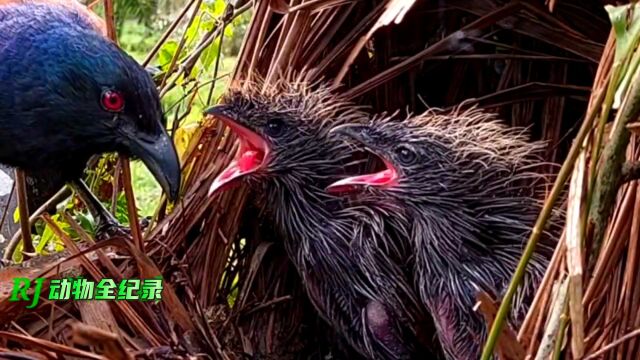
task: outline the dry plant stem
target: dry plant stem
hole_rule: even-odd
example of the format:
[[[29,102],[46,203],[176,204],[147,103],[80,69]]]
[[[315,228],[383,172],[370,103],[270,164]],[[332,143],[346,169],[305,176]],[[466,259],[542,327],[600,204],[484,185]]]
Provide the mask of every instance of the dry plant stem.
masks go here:
[[[170,90],[174,88],[179,77],[180,76],[173,76],[169,82],[168,78],[177,71],[185,74],[189,74],[201,56],[204,52],[222,32],[223,28],[220,24],[215,27],[204,36],[196,47],[188,56],[185,60],[169,69],[165,75],[167,82],[165,85],[160,87],[160,96],[164,97]],[[230,22],[248,10],[251,4],[249,3],[242,7],[235,10],[232,16],[226,22]]]
[[[636,186],[635,193],[635,201],[631,224],[627,261],[625,265],[625,287],[623,291],[625,297],[622,310],[626,314],[633,314],[626,319],[622,321],[619,333],[627,329],[638,328],[636,317],[640,298],[640,289],[637,285],[638,281],[638,269],[639,255],[638,248],[640,237],[640,193]],[[628,351],[633,351],[636,349],[637,341],[633,340],[626,345]]]
[[[581,358],[584,353],[584,311],[582,302],[583,298],[583,275],[582,262],[583,256],[582,251],[584,215],[585,187],[585,181],[587,177],[586,167],[587,159],[587,152],[585,148],[581,153],[576,162],[571,180],[568,203],[566,231],[567,267],[569,274],[569,286],[568,295],[572,334],[571,341],[572,354],[576,358]]]
[[[241,77],[241,74],[249,75],[254,73],[254,69],[258,51],[254,51],[251,45],[258,44],[262,44],[262,38],[264,37],[266,26],[265,15],[270,12],[269,4],[267,1],[257,2],[254,11],[253,18],[248,27],[239,50],[236,64],[232,73],[232,79],[237,79]],[[251,54],[250,61],[246,62],[247,54]],[[244,71],[245,66],[248,66],[249,71]],[[265,25],[265,29],[259,28]]]
[[[561,193],[568,178],[572,171],[577,158],[582,148],[583,141],[592,128],[592,124],[597,113],[594,109],[598,109],[603,102],[605,93],[601,91],[597,96],[594,106],[588,114],[579,131],[572,145],[566,160],[563,164],[560,170],[553,187],[536,222],[526,246],[522,257],[517,267],[514,275],[505,294],[497,314],[496,319],[488,335],[487,341],[483,350],[481,360],[489,360],[492,356],[497,340],[511,307],[511,303],[514,295],[525,273],[526,267],[535,249],[536,244],[543,232],[547,221],[553,211],[555,204]]]
[[[86,346],[99,346],[103,349],[105,354],[112,358],[127,360],[133,360],[133,356],[128,352],[121,338],[117,335],[111,332],[103,330],[103,329],[81,323],[72,323],[72,341],[74,344],[78,344]]]
[[[43,350],[54,353],[58,355],[67,355],[73,357],[97,360],[106,360],[105,357],[91,352],[85,351],[49,341],[30,336],[22,335],[5,331],[0,331],[0,338],[17,342],[30,347]],[[49,358],[53,358],[51,355]]]
[[[107,331],[117,331],[118,327],[116,320],[113,313],[108,304],[99,302],[82,302],[77,305],[81,313],[83,321],[89,324],[95,325]],[[42,218],[58,238],[62,240],[66,248],[70,250],[73,254],[78,254],[80,250],[74,241],[63,231],[59,227],[51,218],[49,214],[43,214]],[[96,264],[87,257],[83,255],[80,259],[85,270],[92,276],[94,280],[99,280],[105,277],[104,273],[98,268]]]
[[[43,212],[48,208],[55,204],[59,203],[68,197],[72,194],[71,190],[65,186],[46,202],[37,209],[29,218],[29,224],[31,227]],[[18,229],[9,242],[7,246],[3,255],[3,259],[7,260],[11,259],[16,248],[21,239],[22,230]]]
[[[76,254],[80,253],[81,250],[79,248],[71,238],[63,231],[59,227],[52,219],[49,214],[43,214],[42,218],[46,224],[50,227],[56,236],[64,242],[66,249],[70,249],[71,253]],[[89,258],[84,255],[81,255],[80,259],[86,271],[90,273],[95,280],[100,279],[104,277],[104,274],[100,270]]]
[[[104,0],[105,20],[107,27],[107,34],[110,39],[117,43],[117,36],[115,24],[114,9],[112,0]]]
[[[533,358],[536,349],[536,345],[544,330],[548,313],[552,306],[554,284],[554,280],[559,271],[560,267],[564,265],[564,257],[566,253],[564,244],[566,243],[562,237],[561,244],[557,248],[549,268],[541,286],[545,290],[539,290],[535,300],[533,306],[537,306],[535,317],[531,320],[532,324],[528,326],[532,330],[528,330],[524,325],[520,328],[519,337],[529,336],[526,347],[527,351],[526,358]]]
[[[640,336],[640,329],[636,329],[616,340],[611,343],[604,346],[602,348],[586,357],[582,360],[590,360],[599,359],[604,354],[625,342],[634,338]]]
[[[512,1],[506,5],[476,20],[470,24],[451,34],[415,55],[388,69],[371,78],[363,83],[356,86],[345,93],[345,96],[350,99],[354,99],[402,73],[420,64],[424,58],[434,55],[449,48],[452,42],[460,41],[460,34],[464,36],[466,31],[481,30],[493,25],[497,22],[520,10],[522,6],[520,2],[516,1]]]
[[[592,147],[592,153],[589,168],[592,174],[590,178],[589,189],[593,189],[597,178],[598,169],[597,166],[601,153],[601,149],[604,137],[605,130],[605,126],[608,120],[613,103],[615,94],[615,86],[608,86],[607,93],[601,112],[601,116],[599,118],[597,130],[595,136],[595,142]],[[613,77],[614,81],[611,83],[615,83],[617,75],[615,71]]]
[[[224,32],[228,22],[224,21],[221,27],[220,38],[217,55],[214,68],[213,76],[213,80],[211,84],[207,98],[207,104],[211,104],[212,99],[214,90],[215,90],[216,80],[218,76],[220,60],[222,56],[222,51],[224,36]]]
[[[621,253],[625,251],[625,241],[607,241],[602,248],[599,257],[594,266],[594,269],[584,295],[583,304],[593,307],[594,303],[606,298],[601,289],[605,288],[604,283],[611,281],[611,274],[615,272],[615,268],[616,262],[612,259],[618,259]],[[630,222],[628,219],[632,203],[634,198],[630,192],[625,190],[622,194],[619,208],[617,210],[618,214],[614,214],[612,224],[608,232],[608,239],[620,239],[625,233]]]
[[[137,214],[137,209],[135,201],[135,196],[132,187],[130,165],[128,158],[122,157],[122,166],[123,184],[125,192],[125,196],[127,201],[128,216],[133,240],[139,250],[144,250],[144,244],[142,240],[142,237]]]
[[[541,344],[536,355],[535,360],[545,360],[549,358],[555,348],[556,339],[560,329],[562,315],[564,311],[567,297],[568,279],[565,278],[557,287],[557,293],[551,308],[551,312],[547,326],[545,330]]]
[[[640,160],[635,162],[628,162],[623,165],[622,170],[621,183],[625,183],[636,180],[640,179]]]
[[[1,230],[4,225],[6,220],[6,218],[9,212],[8,210],[14,195],[16,188],[16,186],[15,181],[8,196],[6,201],[6,205],[3,211],[2,217],[0,220],[0,228]]]
[[[592,153],[589,168],[592,173],[588,189],[592,189],[595,183],[597,167],[597,162],[600,157],[601,146],[604,136],[605,126],[609,118],[610,111],[613,105],[616,88],[613,84],[618,84],[620,75],[620,67],[618,63],[612,65],[615,51],[615,32],[611,29],[600,64],[596,78],[596,84],[602,84],[597,80],[602,80],[600,77],[602,73],[607,71],[611,73],[612,80],[607,89],[607,94],[604,101],[597,129],[595,143],[592,147]]]
[[[159,88],[164,88],[165,84],[166,84],[168,79],[172,73],[176,65],[178,59],[186,42],[186,38],[187,32],[185,31],[182,36],[180,40],[177,48],[172,59],[169,67],[163,79]],[[188,22],[187,29],[191,26],[195,19],[198,13],[197,8],[198,10],[203,0],[197,0],[195,7],[196,11],[193,12]]]
[[[117,208],[117,201],[118,197],[121,178],[122,168],[122,161],[123,161],[122,157],[118,157],[116,164],[115,169],[113,176],[113,180],[112,184],[113,186],[111,204],[111,210],[110,208],[112,214],[116,214]]]
[[[23,255],[25,261],[32,257],[36,256],[32,241],[31,232],[30,233],[31,228],[29,220],[29,216],[27,200],[26,180],[24,171],[18,169],[15,171],[16,175],[16,181],[18,200],[18,207],[20,218],[20,224],[23,242]]]
[[[636,118],[640,112],[640,85],[638,73],[636,73],[618,115],[611,133],[610,140],[603,152],[602,159],[603,163],[597,177],[593,191],[593,197],[589,208],[588,225],[592,235],[592,247],[590,261],[591,269],[597,258],[609,218],[611,214],[616,196],[619,188],[623,165],[626,157],[626,150],[629,143],[630,134],[625,125]]]
[[[77,222],[65,211],[61,213],[65,220],[80,237],[81,239],[89,244],[93,245],[96,243]],[[104,267],[105,267],[109,270],[111,275],[118,281],[122,280],[123,276],[121,272],[106,255],[104,251],[99,248],[96,252]]]
[[[568,304],[568,299],[565,299],[565,306],[562,313],[560,317],[560,323],[559,327],[555,341],[555,346],[553,354],[553,360],[560,360],[562,352],[563,345],[566,334],[566,328],[569,321],[569,317],[566,313],[566,309]]]
[[[186,4],[178,16],[164,33],[152,49],[147,55],[142,64],[143,67],[146,67],[164,44],[169,37],[175,30],[186,14],[196,0],[191,0]]]
[[[311,63],[318,62],[319,64],[313,68],[313,72],[316,77],[321,76],[321,74],[326,73],[326,69],[345,54],[349,49],[349,45],[356,41],[364,29],[368,28],[374,24],[376,19],[384,10],[385,2],[380,2],[369,14],[361,19],[342,39],[338,44],[329,48],[330,52],[326,55],[322,52],[327,49],[327,45],[331,38],[339,29],[339,27],[333,27],[328,37],[324,39],[323,47],[312,48],[311,54],[309,57]],[[340,21],[345,21],[347,17],[353,8],[353,6],[345,11],[346,13]],[[337,21],[336,25],[341,24]]]

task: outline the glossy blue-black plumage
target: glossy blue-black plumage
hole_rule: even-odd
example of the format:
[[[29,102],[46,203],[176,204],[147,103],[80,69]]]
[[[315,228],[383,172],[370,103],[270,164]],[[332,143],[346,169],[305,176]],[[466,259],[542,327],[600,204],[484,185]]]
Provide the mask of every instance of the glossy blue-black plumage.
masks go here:
[[[80,177],[88,159],[95,154],[116,151],[141,158],[171,196],[176,197],[179,181],[179,164],[175,150],[164,129],[164,119],[157,91],[151,78],[139,64],[102,35],[87,16],[73,7],[42,3],[0,5],[0,162],[64,182]],[[126,101],[123,112],[114,113],[103,108],[100,100],[103,91],[112,89],[120,92]]]

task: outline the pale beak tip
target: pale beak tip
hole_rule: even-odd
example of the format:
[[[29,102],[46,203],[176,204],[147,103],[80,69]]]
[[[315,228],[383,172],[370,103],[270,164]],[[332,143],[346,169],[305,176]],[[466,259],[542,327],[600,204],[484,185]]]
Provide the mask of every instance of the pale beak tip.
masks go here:
[[[218,190],[220,186],[220,182],[216,179],[211,185],[208,190],[207,195],[207,197],[211,197],[211,196],[215,195],[216,191]]]

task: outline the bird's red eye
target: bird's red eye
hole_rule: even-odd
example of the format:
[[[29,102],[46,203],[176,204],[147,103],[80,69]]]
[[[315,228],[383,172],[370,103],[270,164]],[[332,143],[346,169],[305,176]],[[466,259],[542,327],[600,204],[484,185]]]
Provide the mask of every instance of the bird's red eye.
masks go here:
[[[113,90],[107,90],[102,93],[101,103],[105,110],[113,112],[120,112],[124,107],[125,102],[122,94],[117,91]]]

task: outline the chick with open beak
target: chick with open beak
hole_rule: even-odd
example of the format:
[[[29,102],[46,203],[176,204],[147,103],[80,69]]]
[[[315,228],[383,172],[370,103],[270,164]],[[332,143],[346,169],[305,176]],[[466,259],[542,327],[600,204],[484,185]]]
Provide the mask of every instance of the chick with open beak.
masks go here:
[[[403,120],[388,118],[375,119],[367,125],[355,124],[336,127],[332,133],[364,148],[374,156],[380,157],[386,168],[378,172],[343,178],[330,185],[326,190],[340,193],[362,191],[357,199],[363,206],[388,207],[401,210],[393,213],[411,220],[403,222],[415,255],[416,286],[422,300],[433,315],[441,344],[449,359],[478,359],[486,336],[486,325],[482,316],[474,309],[478,292],[483,291],[496,298],[501,298],[506,290],[542,204],[541,197],[549,179],[533,171],[538,162],[535,155],[543,144],[526,142],[521,130],[507,128],[496,121],[493,116],[476,109],[447,113],[433,111]],[[555,221],[547,230],[528,268],[524,283],[520,288],[510,316],[511,323],[520,324],[547,267],[561,229],[557,215]]]
[[[301,277],[308,296],[321,317],[359,353],[370,359],[399,359],[422,358],[430,353],[419,340],[420,326],[431,321],[427,313],[422,309],[402,266],[388,253],[378,249],[378,244],[394,244],[382,221],[363,223],[365,209],[351,209],[345,199],[325,192],[326,186],[349,174],[345,170],[352,161],[349,144],[329,135],[333,125],[362,121],[367,116],[323,87],[312,91],[307,83],[282,83],[271,87],[251,86],[247,90],[232,92],[223,99],[222,104],[207,110],[206,114],[225,123],[239,138],[238,152],[227,168],[221,172],[211,186],[211,195],[241,181],[249,185],[256,193],[255,201],[272,219],[283,236],[287,253]],[[364,264],[371,259],[382,264],[375,267],[385,269],[385,273],[375,273]],[[393,249],[399,253],[405,249]]]

